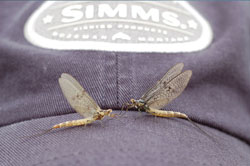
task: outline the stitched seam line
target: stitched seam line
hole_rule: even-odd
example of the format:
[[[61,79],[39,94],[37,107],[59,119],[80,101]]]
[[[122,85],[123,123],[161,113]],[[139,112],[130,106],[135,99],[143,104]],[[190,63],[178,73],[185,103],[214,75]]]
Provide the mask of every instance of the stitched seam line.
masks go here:
[[[119,67],[118,64],[119,66],[118,59],[118,54],[115,54],[116,62],[116,104],[118,109],[119,105]]]

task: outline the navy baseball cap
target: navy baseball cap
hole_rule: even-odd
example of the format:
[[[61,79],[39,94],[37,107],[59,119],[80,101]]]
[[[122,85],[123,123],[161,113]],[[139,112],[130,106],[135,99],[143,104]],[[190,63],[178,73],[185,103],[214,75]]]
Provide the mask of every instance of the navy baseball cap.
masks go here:
[[[109,2],[68,2],[4,1],[0,4],[0,119],[0,165],[105,165],[201,165],[250,165],[250,129],[249,125],[250,119],[250,77],[249,58],[250,52],[249,9],[249,2],[153,2],[149,1],[135,2],[123,2],[119,1]],[[98,104],[103,109],[112,109],[114,113],[119,114],[123,104],[129,102],[131,98],[138,99],[162,77],[171,67],[180,62],[185,63],[184,70],[192,70],[193,74],[188,86],[183,93],[164,108],[164,110],[178,111],[186,114],[206,132],[216,140],[216,143],[185,119],[173,118],[161,118],[152,116],[144,112],[139,113],[136,109],[128,110],[125,115],[117,118],[106,118],[101,121],[96,121],[86,126],[56,129],[42,135],[31,137],[61,122],[84,118],[72,108],[64,97],[59,85],[58,80],[62,73],[68,73],[78,80],[81,85]]]

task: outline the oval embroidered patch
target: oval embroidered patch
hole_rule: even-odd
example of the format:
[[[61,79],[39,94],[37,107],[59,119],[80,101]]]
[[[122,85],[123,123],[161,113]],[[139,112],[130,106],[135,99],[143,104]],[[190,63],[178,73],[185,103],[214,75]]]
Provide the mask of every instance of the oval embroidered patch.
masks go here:
[[[64,1],[49,1],[43,3],[31,16],[26,23],[24,30],[24,35],[29,42],[37,46],[44,48],[64,50],[94,50],[115,51],[138,52],[185,52],[198,51],[207,47],[212,42],[212,31],[208,23],[188,2],[178,1],[170,1],[166,2],[158,1],[113,1],[109,2],[105,1],[81,1],[83,2],[75,1],[70,2]]]

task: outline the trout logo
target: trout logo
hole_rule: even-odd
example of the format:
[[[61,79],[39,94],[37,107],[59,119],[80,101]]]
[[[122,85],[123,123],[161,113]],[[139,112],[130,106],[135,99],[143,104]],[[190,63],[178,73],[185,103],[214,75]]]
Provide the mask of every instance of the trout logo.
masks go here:
[[[208,23],[194,8],[190,6],[188,2],[176,1],[162,2],[158,1],[113,1],[109,2],[105,1],[74,1],[70,2],[66,1],[56,2],[49,1],[43,3],[32,15],[25,24],[24,35],[29,42],[39,47],[62,50],[93,50],[116,51],[139,52],[188,52],[201,50],[205,48],[211,43],[212,37],[212,32]]]

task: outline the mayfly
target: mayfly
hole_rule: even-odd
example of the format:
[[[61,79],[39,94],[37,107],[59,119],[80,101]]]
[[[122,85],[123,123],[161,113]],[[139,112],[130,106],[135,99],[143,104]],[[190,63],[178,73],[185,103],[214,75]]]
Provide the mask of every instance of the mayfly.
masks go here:
[[[209,136],[206,132],[205,132],[197,125],[185,114],[180,112],[169,111],[159,110],[161,109],[169,103],[176,98],[183,92],[187,85],[192,75],[192,71],[191,70],[187,70],[183,72],[182,71],[184,64],[182,63],[178,63],[170,69],[168,71],[163,77],[162,79],[157,82],[155,86],[154,86],[150,89],[144,94],[143,94],[141,98],[137,100],[133,99],[130,99],[131,103],[127,103],[127,109],[134,108],[138,109],[140,111],[142,110],[152,115],[160,117],[172,117],[183,118],[188,120],[194,124],[197,127],[204,133]]]
[[[111,118],[116,117],[116,114],[110,114],[112,113],[112,109],[102,110],[94,100],[85,90],[79,83],[77,80],[70,75],[66,73],[62,73],[60,78],[59,79],[59,84],[64,95],[71,107],[82,116],[86,118],[82,119],[63,122],[55,125],[51,128],[47,130],[46,130],[42,133],[36,135],[30,136],[28,137],[32,137],[41,135],[46,133],[54,129],[59,128],[67,127],[80,126],[85,126],[97,120],[101,120],[106,116],[113,117]]]
[[[86,125],[91,123],[97,120],[102,120],[105,116],[114,117],[115,117],[115,114],[112,114],[112,109],[102,110],[94,100],[84,89],[79,83],[79,82],[70,75],[65,73],[62,73],[61,77],[59,79],[59,84],[66,99],[73,109],[85,118],[83,119],[76,120],[63,122],[53,126],[52,129],[66,127],[77,126]]]
[[[115,117],[115,114],[110,114],[112,113],[112,109],[102,110],[94,100],[85,90],[79,83],[77,80],[70,75],[66,73],[62,73],[60,78],[59,79],[59,84],[64,95],[71,107],[82,116],[86,118],[82,119],[63,122],[55,125],[50,129],[45,131],[45,134],[53,129],[66,127],[79,126],[85,126],[97,120],[102,120],[105,116],[114,117]]]

